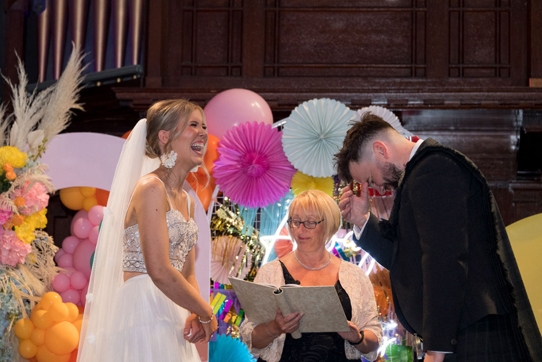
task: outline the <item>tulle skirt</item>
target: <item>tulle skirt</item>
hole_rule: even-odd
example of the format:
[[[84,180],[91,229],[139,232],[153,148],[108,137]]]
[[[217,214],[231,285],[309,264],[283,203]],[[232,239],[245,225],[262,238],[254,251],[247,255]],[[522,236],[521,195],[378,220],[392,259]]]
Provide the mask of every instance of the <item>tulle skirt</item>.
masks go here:
[[[174,303],[161,292],[154,284],[148,275],[141,275],[132,278],[125,282],[120,292],[120,296],[113,307],[115,312],[115,319],[112,323],[111,337],[106,350],[107,361],[144,362],[201,361],[195,345],[186,341],[183,337],[186,317],[190,316],[190,312]]]

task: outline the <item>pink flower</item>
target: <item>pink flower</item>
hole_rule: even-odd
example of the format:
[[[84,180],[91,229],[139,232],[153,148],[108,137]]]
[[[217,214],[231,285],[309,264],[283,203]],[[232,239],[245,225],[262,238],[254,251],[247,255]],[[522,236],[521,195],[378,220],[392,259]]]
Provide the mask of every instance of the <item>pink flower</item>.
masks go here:
[[[24,188],[17,189],[12,193],[11,198],[14,199],[17,197],[23,197],[25,201],[25,205],[19,208],[20,213],[27,216],[40,211],[48,205],[49,197],[46,189],[44,185],[38,182],[35,182],[31,189],[28,189],[30,182],[28,182],[22,187]]]
[[[10,210],[0,209],[0,225],[2,225],[9,221],[12,215],[12,211]]]
[[[10,230],[4,230],[1,227],[0,235],[0,263],[10,265],[16,267],[17,263],[24,263],[26,257],[32,250],[31,246],[18,239],[14,231]]]

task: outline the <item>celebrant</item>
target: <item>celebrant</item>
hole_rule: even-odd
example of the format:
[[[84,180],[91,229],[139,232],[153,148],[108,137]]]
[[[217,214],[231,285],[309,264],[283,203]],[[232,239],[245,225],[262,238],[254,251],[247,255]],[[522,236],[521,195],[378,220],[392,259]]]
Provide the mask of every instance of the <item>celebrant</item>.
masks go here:
[[[361,268],[333,256],[325,248],[326,244],[338,230],[340,225],[340,211],[334,200],[322,191],[310,190],[297,195],[292,202],[289,209],[288,227],[290,235],[297,246],[295,250],[282,258],[263,265],[256,276],[255,282],[281,286],[287,284],[298,284],[302,286],[334,286],[337,292],[350,327],[350,332],[330,333],[303,333],[301,339],[294,339],[290,334],[298,329],[302,315],[296,312],[283,316],[279,308],[274,319],[256,326],[248,317],[241,325],[241,333],[245,342],[253,355],[259,357],[258,361],[266,361],[270,362],[301,361],[310,358],[320,361],[338,361],[359,360],[362,355],[367,359],[373,361],[377,356],[377,349],[382,337],[382,330],[378,318],[373,289],[369,279]]]

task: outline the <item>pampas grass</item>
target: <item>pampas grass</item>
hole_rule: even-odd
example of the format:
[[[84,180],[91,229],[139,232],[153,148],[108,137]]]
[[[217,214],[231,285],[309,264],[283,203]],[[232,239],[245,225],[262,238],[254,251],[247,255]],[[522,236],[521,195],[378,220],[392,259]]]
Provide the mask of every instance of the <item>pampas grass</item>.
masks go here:
[[[50,140],[66,128],[69,124],[73,109],[83,109],[80,103],[78,103],[82,79],[82,55],[75,45],[66,67],[59,80],[52,86],[40,92],[34,91],[28,96],[26,89],[28,80],[23,64],[19,58],[18,67],[19,84],[15,85],[7,79],[6,80],[12,91],[12,97],[13,113],[4,119],[5,108],[0,109],[0,145],[10,145],[37,157]],[[11,122],[9,132],[7,131]]]

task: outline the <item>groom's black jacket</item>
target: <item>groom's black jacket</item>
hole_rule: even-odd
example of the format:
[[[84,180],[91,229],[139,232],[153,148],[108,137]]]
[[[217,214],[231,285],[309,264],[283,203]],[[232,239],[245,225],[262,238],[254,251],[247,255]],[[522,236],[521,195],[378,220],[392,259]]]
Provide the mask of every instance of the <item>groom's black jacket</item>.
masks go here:
[[[401,323],[411,332],[423,336],[425,349],[436,351],[455,351],[458,330],[470,325],[490,314],[515,313],[533,360],[542,361],[542,341],[511,247],[506,231],[489,186],[479,170],[467,157],[452,149],[440,145],[432,139],[427,139],[408,163],[396,193],[390,220],[379,223],[375,216],[371,216],[360,238],[356,243],[373,256],[380,264],[389,269],[396,311]]]

